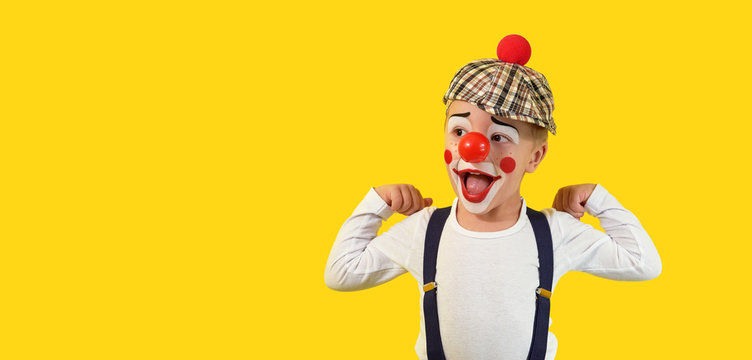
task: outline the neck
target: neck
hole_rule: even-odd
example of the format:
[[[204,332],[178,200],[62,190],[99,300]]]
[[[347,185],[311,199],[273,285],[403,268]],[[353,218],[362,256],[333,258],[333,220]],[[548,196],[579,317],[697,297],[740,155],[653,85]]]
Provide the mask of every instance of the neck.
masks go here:
[[[519,220],[522,204],[522,200],[518,192],[517,194],[507,198],[496,207],[483,214],[474,214],[465,209],[461,200],[458,201],[458,206],[456,210],[458,223],[464,228],[471,231],[484,232],[491,232],[504,230],[510,228]]]

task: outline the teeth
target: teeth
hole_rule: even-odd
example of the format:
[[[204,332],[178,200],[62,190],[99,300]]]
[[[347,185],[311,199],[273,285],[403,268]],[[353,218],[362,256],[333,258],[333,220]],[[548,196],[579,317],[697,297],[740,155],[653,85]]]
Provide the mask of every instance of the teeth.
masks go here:
[[[492,176],[480,171],[472,169],[465,169],[463,170],[458,170],[460,176],[466,176],[469,174],[483,175],[488,176]]]

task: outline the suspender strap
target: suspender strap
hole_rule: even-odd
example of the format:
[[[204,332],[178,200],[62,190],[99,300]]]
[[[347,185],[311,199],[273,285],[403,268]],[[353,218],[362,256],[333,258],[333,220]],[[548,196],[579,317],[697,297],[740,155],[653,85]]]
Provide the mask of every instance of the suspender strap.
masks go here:
[[[445,360],[440,333],[437,305],[437,292],[438,288],[435,280],[436,266],[439,243],[444,225],[451,211],[451,207],[446,207],[435,210],[430,219],[427,228],[424,249],[424,259],[423,272],[424,292],[423,298],[426,341],[428,360]]]
[[[528,207],[527,213],[535,234],[538,252],[539,264],[539,286],[536,290],[536,307],[531,345],[527,360],[545,360],[548,330],[548,322],[550,311],[550,301],[553,273],[553,253],[550,229],[545,215]],[[424,291],[423,298],[427,353],[429,360],[446,360],[440,335],[437,302],[438,285],[435,280],[437,259],[439,243],[444,225],[451,211],[451,206],[435,210],[430,219],[427,228],[424,249],[424,263],[423,267]]]
[[[546,353],[550,308],[550,299],[552,286],[553,270],[553,254],[551,232],[545,214],[527,207],[527,215],[531,222],[536,239],[539,262],[539,286],[536,292],[536,307],[533,330],[532,342],[527,360],[544,360]]]

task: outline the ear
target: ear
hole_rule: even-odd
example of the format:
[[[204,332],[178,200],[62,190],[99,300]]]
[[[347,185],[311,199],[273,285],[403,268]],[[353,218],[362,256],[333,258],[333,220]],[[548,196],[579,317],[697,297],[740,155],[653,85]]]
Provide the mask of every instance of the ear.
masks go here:
[[[535,149],[531,156],[531,158],[526,168],[526,172],[533,173],[541,162],[545,156],[547,152],[547,141],[545,141]]]

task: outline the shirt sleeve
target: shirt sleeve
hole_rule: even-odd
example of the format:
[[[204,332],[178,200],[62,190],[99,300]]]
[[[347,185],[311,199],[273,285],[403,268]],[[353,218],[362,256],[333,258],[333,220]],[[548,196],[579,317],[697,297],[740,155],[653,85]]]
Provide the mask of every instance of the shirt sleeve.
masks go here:
[[[412,239],[415,220],[429,208],[423,209],[407,217],[400,222],[391,226],[389,230],[377,236],[383,221],[388,219],[394,212],[372,187],[352,214],[344,223],[339,232],[330,252],[325,271],[325,280],[327,287],[339,291],[352,291],[361,290],[377,286],[408,272],[409,264],[415,245]]]
[[[640,281],[654,279],[662,272],[662,265],[659,255],[653,242],[634,214],[624,208],[602,185],[598,184],[584,206],[587,213],[598,218],[601,226],[606,232],[601,231],[588,224],[582,222],[566,212],[555,212],[561,234],[562,247],[570,264],[570,270],[584,272],[608,279],[627,281]]]

